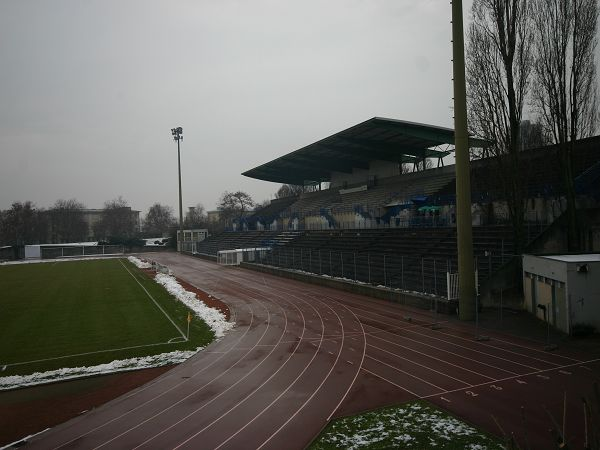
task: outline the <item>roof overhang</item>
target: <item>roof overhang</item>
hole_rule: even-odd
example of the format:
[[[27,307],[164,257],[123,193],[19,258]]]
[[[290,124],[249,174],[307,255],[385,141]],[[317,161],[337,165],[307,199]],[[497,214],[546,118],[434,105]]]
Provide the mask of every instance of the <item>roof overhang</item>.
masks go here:
[[[299,185],[330,181],[332,172],[345,172],[350,173],[355,169],[368,169],[370,161],[379,160],[401,163],[413,163],[428,158],[442,158],[450,154],[452,150],[441,150],[436,147],[454,145],[454,129],[385,118],[375,117],[273,160],[245,172],[241,175],[267,181]],[[487,147],[492,143],[483,139],[469,137],[469,147]]]

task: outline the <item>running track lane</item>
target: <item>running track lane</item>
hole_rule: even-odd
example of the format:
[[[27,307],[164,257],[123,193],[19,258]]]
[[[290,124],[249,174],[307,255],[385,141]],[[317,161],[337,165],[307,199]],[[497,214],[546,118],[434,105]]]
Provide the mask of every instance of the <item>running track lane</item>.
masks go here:
[[[423,398],[497,435],[496,420],[507,433],[513,433],[522,445],[526,439],[532,448],[549,448],[553,443],[545,408],[562,424],[562,401],[567,392],[567,432],[571,445],[583,445],[583,427],[580,397],[591,393],[591,382],[599,377],[600,363],[590,355],[544,352],[539,344],[493,333],[489,342],[474,342],[472,326],[443,317],[440,330],[431,330],[432,316],[426,312],[364,297],[240,269],[220,267],[213,263],[171,253],[150,256],[171,268],[180,277],[228,303],[237,326],[227,336],[146,386],[33,439],[32,448],[304,448],[331,417],[356,413],[371,408]]]
[[[306,446],[325,424],[345,397],[359,373],[365,350],[365,338],[351,341],[345,338],[346,330],[361,330],[360,322],[345,305],[332,303],[297,289],[282,290],[270,286],[272,281],[252,273],[245,279],[240,279],[236,270],[227,270],[209,262],[166,254],[161,262],[170,265],[178,275],[227,303],[237,324],[236,328],[225,337],[146,386],[47,432],[32,441],[31,448],[199,448],[290,448],[290,443],[299,448]],[[329,335],[337,336],[334,340],[328,339]]]

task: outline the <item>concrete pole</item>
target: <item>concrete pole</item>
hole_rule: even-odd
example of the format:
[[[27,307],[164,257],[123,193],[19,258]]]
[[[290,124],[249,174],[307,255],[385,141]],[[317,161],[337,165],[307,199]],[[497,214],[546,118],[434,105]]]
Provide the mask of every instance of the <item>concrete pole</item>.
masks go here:
[[[177,140],[178,154],[178,167],[179,189],[179,225],[180,233],[179,252],[181,253],[183,249],[183,241],[184,237],[183,228],[182,200],[181,174],[180,151],[180,139],[178,136]]]
[[[456,171],[456,205],[457,237],[459,276],[459,320],[473,320],[475,311],[475,279],[473,261],[470,173],[469,148],[467,120],[465,70],[463,22],[462,0],[452,0],[452,27],[453,61],[454,113],[455,143]]]

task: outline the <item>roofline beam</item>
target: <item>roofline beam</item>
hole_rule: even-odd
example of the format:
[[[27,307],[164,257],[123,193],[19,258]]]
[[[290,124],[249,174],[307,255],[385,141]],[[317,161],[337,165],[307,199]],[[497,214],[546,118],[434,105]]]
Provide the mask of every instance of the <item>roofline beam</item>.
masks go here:
[[[453,128],[446,130],[436,126],[434,130],[427,130],[428,126],[415,123],[390,121],[379,118],[373,118],[375,124],[381,123],[385,126],[402,129],[402,135],[412,136],[418,138],[436,140],[441,143],[454,145],[455,140]],[[484,148],[488,147],[494,143],[492,141],[473,136],[469,136],[469,147]]]
[[[421,158],[426,157],[442,157],[451,153],[447,151],[442,151],[425,148],[417,148],[409,146],[410,147],[405,146],[400,143],[386,142],[385,141],[379,142],[375,142],[363,139],[351,138],[342,138],[347,142],[362,146],[370,150],[374,149],[386,152],[413,156]]]
[[[340,172],[352,173],[352,169],[356,168],[361,169],[369,169],[369,164],[364,162],[353,160],[339,161],[341,160],[333,158],[325,157],[318,157],[318,163],[319,167],[328,169]],[[314,168],[315,160],[308,157],[299,156],[295,156],[294,159],[306,162],[309,167]]]

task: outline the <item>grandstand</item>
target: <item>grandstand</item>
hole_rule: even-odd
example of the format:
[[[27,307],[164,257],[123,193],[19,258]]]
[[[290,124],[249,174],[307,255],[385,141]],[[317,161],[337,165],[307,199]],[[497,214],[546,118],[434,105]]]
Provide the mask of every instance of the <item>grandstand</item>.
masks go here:
[[[443,164],[451,153],[450,146],[454,140],[453,130],[383,118],[374,118],[247,171],[243,175],[267,181],[318,186],[319,190],[276,200],[235,225],[235,229],[218,234],[197,245],[197,253],[215,256],[219,250],[244,248],[269,247],[271,251],[260,255],[264,264],[353,280],[371,284],[447,297],[446,273],[457,271],[457,246],[455,208],[455,166]],[[490,280],[497,271],[515,259],[513,233],[509,223],[502,185],[494,158],[472,160],[471,167],[474,253],[480,284],[491,286]],[[526,200],[525,237],[530,242],[562,215],[565,207],[558,152],[555,146],[521,151],[519,161],[523,195]],[[573,162],[580,205],[597,207],[600,196],[600,136],[577,141]],[[471,146],[487,146],[486,141],[472,137]],[[593,239],[588,241],[591,250],[600,244]],[[328,189],[320,189],[324,182],[330,183]]]

